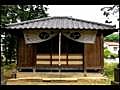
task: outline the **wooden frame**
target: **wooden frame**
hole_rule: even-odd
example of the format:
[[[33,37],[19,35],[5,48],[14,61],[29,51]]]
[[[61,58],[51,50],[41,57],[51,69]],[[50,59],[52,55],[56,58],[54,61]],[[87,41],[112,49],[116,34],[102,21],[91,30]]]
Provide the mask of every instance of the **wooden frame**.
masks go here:
[[[67,43],[65,44],[65,47],[66,47],[66,52],[63,54],[62,52],[61,55],[62,56],[60,60],[62,64],[61,64],[61,68],[65,67],[64,68],[79,68],[83,70],[84,69],[84,72],[87,72],[87,70],[89,70],[89,69],[99,69],[102,70],[103,69],[104,61],[103,61],[103,34],[102,34],[99,32],[96,37],[96,41],[95,41],[95,44],[83,44],[84,45],[84,51],[81,53],[78,54],[76,53],[76,56],[75,56],[75,53],[72,54],[72,53],[69,53],[69,49],[70,49],[69,44]],[[50,55],[47,57],[45,59],[42,54],[41,54],[42,55],[42,58],[45,62],[50,62],[48,64],[39,64],[38,66],[36,62],[38,61],[39,63],[41,62],[39,62],[41,59],[39,59],[39,57],[37,57],[37,54],[39,55],[38,53],[36,53],[36,49],[38,49],[36,48],[37,44],[34,44],[34,45],[25,45],[24,39],[22,35],[20,35],[18,36],[18,40],[19,42],[18,42],[18,46],[19,48],[18,48],[18,66],[20,68],[21,66],[23,69],[24,67],[27,68],[27,67],[34,67],[34,68],[39,68],[39,67],[42,68],[42,66],[41,65],[43,65],[44,68],[46,67],[46,68],[49,67],[50,68],[51,67],[52,68],[53,67],[53,68],[57,68],[58,66],[57,62],[59,58],[58,58],[58,53],[55,53],[52,51],[52,48],[50,49],[50,53],[47,54],[45,55]],[[54,45],[53,45],[53,41],[51,40],[51,47],[55,48],[53,47]],[[78,61],[80,61],[80,63],[79,64],[77,64]],[[77,55],[80,55],[80,57],[78,56],[78,57],[76,57]],[[74,64],[73,62],[76,62],[76,64]],[[54,57],[54,55],[57,55]],[[75,59],[74,57],[76,57]],[[30,62],[28,63],[28,61]],[[27,54],[27,53],[29,53]],[[94,53],[96,53],[94,54]],[[26,56],[26,55],[28,55]],[[37,58],[36,57],[37,57]],[[96,63],[95,62],[96,62]],[[26,64],[25,64],[26,63]],[[56,63],[56,64],[55,63]],[[72,63],[73,63],[73,64]]]

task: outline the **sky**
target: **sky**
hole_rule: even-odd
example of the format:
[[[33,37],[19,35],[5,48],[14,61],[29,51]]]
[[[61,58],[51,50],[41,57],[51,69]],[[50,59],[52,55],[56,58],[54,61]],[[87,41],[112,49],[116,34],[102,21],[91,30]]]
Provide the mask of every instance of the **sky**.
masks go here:
[[[100,9],[107,6],[107,7],[112,6],[114,5],[48,5],[48,9],[47,13],[49,13],[49,16],[72,16],[74,18],[86,20],[91,21],[102,23],[105,23],[106,17],[104,16],[102,11],[100,11]],[[110,25],[114,25],[116,24],[118,28],[119,23],[117,22],[115,17],[117,16],[118,18],[118,15],[117,15],[113,17],[111,17],[111,20],[114,22]]]

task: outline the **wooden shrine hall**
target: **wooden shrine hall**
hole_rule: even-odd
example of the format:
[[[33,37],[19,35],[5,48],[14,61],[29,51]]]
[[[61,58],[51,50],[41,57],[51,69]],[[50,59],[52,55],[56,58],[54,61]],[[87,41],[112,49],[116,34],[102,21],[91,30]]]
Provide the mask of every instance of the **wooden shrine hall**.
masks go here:
[[[82,70],[85,72],[88,70],[102,70],[104,66],[103,43],[103,37],[117,31],[114,26],[112,26],[100,23],[77,19],[70,17],[45,17],[47,18],[43,18],[25,21],[18,23],[14,23],[6,25],[5,30],[14,35],[17,37],[17,66],[18,70],[26,69],[39,70],[47,70],[45,69],[52,70],[65,70],[69,71],[70,70]]]

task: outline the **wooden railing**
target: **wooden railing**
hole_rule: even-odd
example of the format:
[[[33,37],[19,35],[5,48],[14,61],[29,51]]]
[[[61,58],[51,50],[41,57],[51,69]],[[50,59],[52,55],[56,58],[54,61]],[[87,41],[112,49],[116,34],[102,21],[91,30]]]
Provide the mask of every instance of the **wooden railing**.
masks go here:
[[[60,60],[61,59],[60,61],[61,65],[83,65],[83,58],[82,54],[61,54],[60,58],[61,56]],[[54,54],[50,55],[51,54],[38,54],[36,57],[37,61],[36,62],[37,65],[58,65],[59,63],[59,55],[58,54]]]

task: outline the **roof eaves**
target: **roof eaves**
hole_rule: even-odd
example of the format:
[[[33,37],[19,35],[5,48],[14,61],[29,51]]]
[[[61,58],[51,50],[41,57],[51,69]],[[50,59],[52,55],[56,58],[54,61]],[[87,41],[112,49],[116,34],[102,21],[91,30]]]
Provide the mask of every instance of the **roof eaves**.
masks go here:
[[[46,17],[38,19],[23,21],[18,23],[19,22],[16,23],[6,24],[6,26],[12,26],[21,24],[22,25],[23,24],[35,22],[45,20],[52,18],[53,17]]]
[[[113,25],[109,25],[97,22],[90,21],[86,20],[80,19],[69,17],[66,18],[71,19],[73,20],[85,22],[90,23],[101,25],[107,26],[108,27],[115,28],[117,26]]]
[[[44,20],[52,19],[57,18],[66,18],[71,20],[80,21],[93,24],[102,25],[106,27],[107,29],[109,26],[109,29],[115,29],[115,25],[111,26],[113,25],[108,25],[101,23],[89,21],[85,20],[79,19],[74,18],[65,16],[63,17],[62,17],[58,16],[60,17],[56,16],[54,17],[48,17],[37,19],[25,21],[18,23],[6,24],[6,27],[17,25],[21,25],[29,23],[36,22]]]

